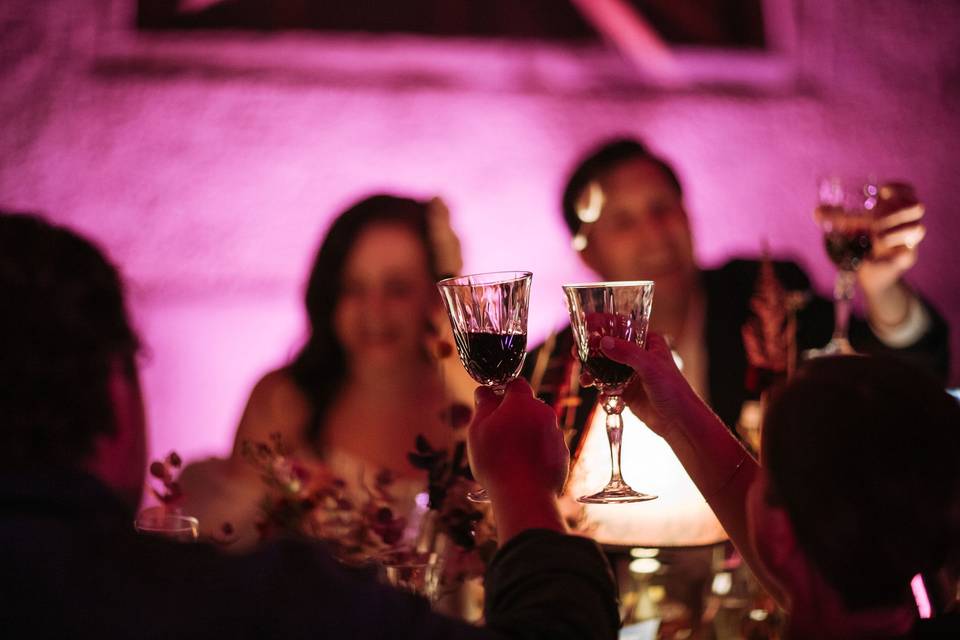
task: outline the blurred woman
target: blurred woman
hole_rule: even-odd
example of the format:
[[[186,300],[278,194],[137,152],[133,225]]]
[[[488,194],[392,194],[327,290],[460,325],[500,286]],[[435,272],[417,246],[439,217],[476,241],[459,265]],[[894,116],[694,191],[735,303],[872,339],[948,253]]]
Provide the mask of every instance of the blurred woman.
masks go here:
[[[377,475],[387,470],[394,479],[390,489],[402,513],[412,507],[414,496],[425,489],[425,471],[414,469],[406,459],[419,433],[436,447],[448,447],[460,436],[447,419],[452,401],[470,405],[473,385],[454,358],[439,361],[432,352],[439,332],[450,332],[435,284],[440,277],[458,272],[461,266],[459,242],[449,225],[449,213],[439,198],[426,202],[389,195],[373,195],[354,204],[334,221],[320,246],[307,283],[306,304],[310,333],[304,345],[288,365],[266,374],[253,389],[238,428],[229,468],[231,487],[225,490],[239,495],[226,501],[247,505],[246,513],[210,513],[209,502],[204,507],[189,495],[219,490],[192,480],[190,468],[184,474],[187,508],[212,525],[231,519],[244,547],[249,540],[258,496],[264,492],[243,458],[244,443],[270,442],[276,433],[297,458],[317,461],[354,490],[371,485]]]

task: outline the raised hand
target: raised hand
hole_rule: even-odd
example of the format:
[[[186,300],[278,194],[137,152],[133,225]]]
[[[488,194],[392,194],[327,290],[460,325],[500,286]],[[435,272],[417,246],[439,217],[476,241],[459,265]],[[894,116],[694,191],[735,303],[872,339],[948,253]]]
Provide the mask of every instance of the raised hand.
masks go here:
[[[870,255],[863,263],[858,273],[860,284],[867,296],[883,292],[897,284],[902,275],[917,263],[918,247],[925,236],[926,229],[922,222],[925,211],[923,204],[918,202],[913,187],[904,183],[889,183],[880,186],[873,225],[873,249]]]
[[[649,428],[666,439],[676,428],[691,407],[702,407],[703,403],[684,378],[677,366],[666,340],[658,334],[652,332],[647,335],[645,348],[633,342],[605,336],[600,343],[603,353],[613,360],[628,365],[637,373],[625,389],[623,397],[633,413],[647,424]]]
[[[556,496],[562,490],[566,480],[569,463],[569,453],[553,411],[548,405],[535,398],[529,385],[524,379],[519,378],[509,383],[502,397],[486,386],[478,388],[475,395],[477,403],[475,415],[468,431],[468,439],[470,463],[476,479],[488,489],[492,496],[512,494],[519,490]]]

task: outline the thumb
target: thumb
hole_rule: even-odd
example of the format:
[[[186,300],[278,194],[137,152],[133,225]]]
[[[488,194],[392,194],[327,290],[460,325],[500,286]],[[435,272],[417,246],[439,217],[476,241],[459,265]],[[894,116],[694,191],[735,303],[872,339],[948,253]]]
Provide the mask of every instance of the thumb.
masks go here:
[[[600,343],[601,351],[606,355],[615,361],[629,366],[635,370],[642,373],[647,367],[647,361],[648,355],[640,345],[634,342],[625,340],[611,336],[604,336]]]
[[[534,396],[532,389],[527,381],[523,377],[518,377],[507,384],[505,391],[502,397],[502,402],[500,406],[509,412],[514,412],[519,410],[529,402]]]
[[[506,387],[504,398],[511,397],[522,396],[533,397],[533,391],[527,380],[522,377],[517,377],[509,383]]]
[[[475,410],[473,420],[473,424],[478,424],[484,420],[498,408],[504,397],[498,395],[491,389],[484,386],[478,386],[475,391]]]

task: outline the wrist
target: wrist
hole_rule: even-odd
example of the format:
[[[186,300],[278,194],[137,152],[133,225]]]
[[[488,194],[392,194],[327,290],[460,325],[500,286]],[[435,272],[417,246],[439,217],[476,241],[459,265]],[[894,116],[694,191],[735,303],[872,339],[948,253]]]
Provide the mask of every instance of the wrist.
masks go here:
[[[911,302],[915,296],[905,284],[898,280],[894,283],[884,288],[870,292],[865,291],[869,320],[872,325],[887,328],[896,328],[903,324],[909,316]]]
[[[547,529],[566,534],[566,526],[560,511],[556,494],[553,490],[532,486],[521,478],[517,478],[508,484],[492,483],[486,487],[489,494],[496,524],[498,537],[501,544],[522,532],[531,529]]]

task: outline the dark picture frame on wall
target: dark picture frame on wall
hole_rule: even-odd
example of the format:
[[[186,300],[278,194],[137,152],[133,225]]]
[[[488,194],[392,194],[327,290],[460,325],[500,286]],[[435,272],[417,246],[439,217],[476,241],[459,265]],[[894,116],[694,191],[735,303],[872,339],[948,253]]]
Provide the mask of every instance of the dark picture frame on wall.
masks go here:
[[[104,14],[104,31],[96,68],[102,73],[153,72],[258,73],[281,80],[294,76],[300,81],[374,82],[405,77],[424,86],[564,95],[621,93],[628,95],[659,90],[702,88],[787,92],[797,87],[797,32],[802,3],[791,0],[716,0],[709,2],[654,0],[545,0],[519,4],[508,0],[486,3],[487,13],[469,12],[473,0],[407,0],[383,3],[384,12],[358,12],[344,7],[350,3],[315,3],[299,0],[110,0]],[[720,24],[704,27],[719,16],[727,16]],[[334,8],[318,12],[319,5]]]

